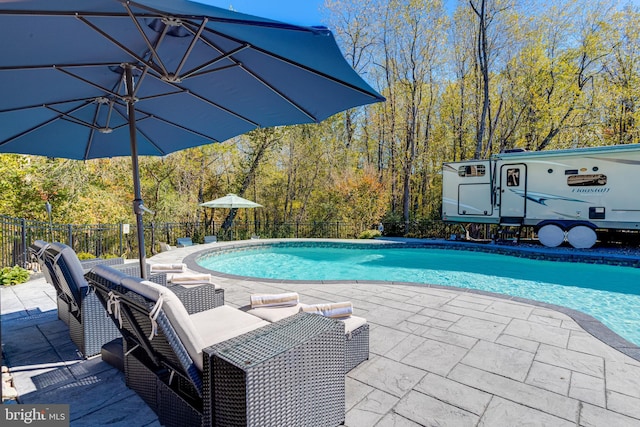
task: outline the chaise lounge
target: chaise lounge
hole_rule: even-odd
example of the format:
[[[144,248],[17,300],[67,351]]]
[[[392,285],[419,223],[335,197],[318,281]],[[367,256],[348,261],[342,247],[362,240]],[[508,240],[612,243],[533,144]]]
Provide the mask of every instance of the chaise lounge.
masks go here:
[[[107,315],[93,292],[91,292],[87,282],[84,278],[84,268],[73,249],[61,243],[53,242],[44,251],[45,265],[49,266],[51,278],[60,286],[61,298],[67,304],[67,308],[59,306],[59,312],[63,316],[68,316],[68,322],[71,339],[76,345],[81,354],[86,358],[100,353],[102,345],[119,337],[120,332],[113,322]]]
[[[185,237],[181,238],[177,238],[176,243],[177,248],[193,246],[194,244],[191,238],[189,237]]]
[[[38,263],[46,281],[54,287],[56,291],[56,298],[58,313],[58,318],[69,326],[69,309],[71,302],[68,296],[64,291],[58,280],[57,276],[54,272],[54,267],[49,258],[45,256],[45,251],[51,244],[42,240],[36,240],[29,248],[30,253],[32,258]],[[83,270],[88,271],[95,265],[102,264],[115,266],[124,264],[124,258],[111,258],[109,259],[93,259],[82,261],[80,260]]]
[[[128,386],[137,392],[158,415],[161,424],[172,426],[196,425],[250,426],[332,426],[342,424],[345,415],[344,325],[339,321],[307,313],[299,313],[277,322],[271,323],[229,306],[221,306],[190,314],[187,308],[170,288],[125,275],[107,266],[97,266],[85,275],[101,301],[122,332],[125,351],[125,375]]]
[[[81,262],[72,248],[62,243],[54,242],[47,245],[42,253],[43,263],[53,284],[57,287],[58,299],[58,317],[68,325],[71,339],[77,347],[80,353],[86,358],[99,354],[103,345],[119,337],[120,332],[109,317],[84,278],[84,274],[88,265]],[[118,268],[127,274],[140,275],[139,265],[135,263],[125,264],[121,262],[117,265],[111,265],[112,268]],[[166,285],[166,275],[162,274],[150,275],[150,280]],[[106,263],[95,262],[91,265],[101,265]],[[110,260],[101,260],[108,264]]]

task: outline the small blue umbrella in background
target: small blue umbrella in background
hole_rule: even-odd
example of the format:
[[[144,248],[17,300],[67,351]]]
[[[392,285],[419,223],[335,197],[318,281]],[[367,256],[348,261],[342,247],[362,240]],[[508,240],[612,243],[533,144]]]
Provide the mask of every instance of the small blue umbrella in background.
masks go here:
[[[140,187],[138,155],[163,155],[186,148],[222,141],[260,127],[318,122],[342,110],[384,100],[345,61],[330,31],[325,28],[295,26],[184,0],[0,0],[0,152],[38,155],[75,159],[88,159],[130,155],[132,159],[134,198],[141,268],[144,277],[145,251],[142,214],[144,210]]]

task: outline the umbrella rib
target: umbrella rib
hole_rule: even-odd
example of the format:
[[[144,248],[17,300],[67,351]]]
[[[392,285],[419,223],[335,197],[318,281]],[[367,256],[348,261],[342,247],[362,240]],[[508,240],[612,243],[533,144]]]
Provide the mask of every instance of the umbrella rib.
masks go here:
[[[313,121],[317,123],[319,120],[309,112],[289,98],[281,92],[261,78],[242,64],[237,62],[231,58],[230,59],[234,61],[234,64],[212,70],[204,71],[192,74],[188,77],[195,77],[204,75],[215,72],[234,67],[239,67],[249,74],[282,99]],[[198,68],[203,68],[208,65],[206,64]],[[198,96],[192,92],[188,92],[193,95]],[[256,126],[261,127],[257,123]],[[252,124],[256,124],[253,121]]]
[[[177,76],[179,76],[181,71],[194,48],[198,40],[200,39],[201,35],[205,28],[208,21],[209,20],[205,17],[202,22],[196,34],[194,34],[190,44],[185,53],[180,63],[176,69],[175,74]],[[188,72],[185,77],[190,76]]]
[[[34,65],[12,66],[4,66],[0,67],[0,71],[13,71],[36,70],[54,68],[73,68],[96,67],[102,67],[119,66],[120,63],[107,62],[105,63],[86,63],[82,64],[78,63],[64,64],[56,64]]]
[[[95,135],[95,133],[97,126],[97,121],[102,104],[98,104],[97,108],[95,110],[93,120],[93,125],[91,129],[83,157],[84,159],[88,159]],[[104,127],[107,129],[109,128],[109,124],[111,120],[111,116],[113,109],[114,102],[113,104],[112,100],[109,104],[109,109],[107,115],[107,119]]]
[[[159,66],[162,70],[162,75],[168,75],[168,72],[161,58],[156,49],[153,45],[140,25],[138,20],[132,12],[128,3],[123,3],[123,5],[126,9],[130,17],[149,49],[152,53],[152,57],[156,58]],[[167,26],[166,25],[159,39],[157,44],[159,44],[166,34],[167,30]]]
[[[92,146],[95,135],[96,129],[91,128],[88,140],[87,145],[84,152],[83,159],[87,159],[89,158],[89,154]]]
[[[46,104],[50,106],[53,105],[72,103],[83,101],[93,102],[95,98],[79,98],[53,102]],[[43,106],[43,104],[37,104],[31,105],[0,110],[0,113],[12,112],[31,109],[34,108],[39,108]]]
[[[150,118],[153,118],[166,124],[175,127],[184,131],[198,136],[208,140],[214,143],[221,142],[217,139],[212,137],[183,126],[176,123],[155,115],[151,115]]]
[[[175,91],[167,92],[159,94],[156,94],[140,98],[137,98],[138,101],[146,100],[150,100],[167,96],[182,94],[188,92],[186,89],[181,89]]]
[[[183,64],[196,41],[200,39],[207,45],[222,55],[216,58],[190,70],[178,78],[181,80],[223,70],[232,67],[240,66],[246,71],[263,84],[301,112],[315,122],[319,122],[315,117],[281,93],[251,72],[242,66],[239,62],[232,58],[233,55],[253,46],[244,42],[240,42],[240,46],[226,53],[212,42],[201,35],[205,22],[203,22],[196,33],[190,26],[185,25],[184,28],[191,32],[194,36],[192,43],[184,57],[179,68],[182,68]],[[252,120],[189,90],[183,91],[198,99],[256,127],[261,127],[260,124]],[[208,67],[224,59],[228,59],[233,61],[233,65],[218,68],[214,70],[199,72],[198,71]],[[159,79],[173,86],[178,90],[182,90],[181,87],[160,77]],[[154,77],[159,77],[151,74]]]
[[[270,84],[240,62],[233,58],[233,55],[248,48],[251,48],[275,59],[281,60],[290,65],[295,66],[306,71],[310,71],[315,74],[320,75],[320,73],[309,69],[291,61],[287,61],[277,56],[256,47],[244,41],[238,40],[213,30],[211,32],[217,34],[222,37],[239,43],[241,46],[230,51],[226,52],[210,40],[203,36],[199,37],[203,42],[211,48],[219,52],[222,56],[199,66],[186,73],[182,78],[193,77],[220,70],[220,69],[205,71],[198,73],[199,70],[203,70],[213,64],[224,59],[228,59],[238,66],[287,103],[309,118],[313,122],[318,123],[320,120],[307,110]],[[335,79],[332,80],[345,86],[345,83]],[[183,27],[193,33],[193,29],[187,26]],[[327,76],[322,77],[327,78]]]
[[[250,47],[247,43],[212,60],[193,68],[181,76],[182,79],[198,76],[238,66],[241,64],[232,58],[231,56],[244,50]],[[214,69],[215,70],[201,71],[225,59],[233,60],[233,64]],[[218,50],[216,47],[210,45],[213,49]]]
[[[164,118],[140,109],[136,108],[136,112],[140,113],[146,116],[141,118],[136,118],[136,122],[140,122],[144,120],[150,119],[154,119],[171,126],[182,130],[208,140],[212,143],[221,142],[217,139],[212,137],[181,125]],[[127,117],[117,109],[114,109],[120,116],[126,119]],[[139,129],[137,130],[144,135],[149,141],[153,141],[148,136]],[[126,125],[119,126],[113,129],[117,129],[120,127],[127,126]],[[158,151],[164,152],[155,144],[154,145],[160,150]]]
[[[262,83],[266,87],[268,88],[286,102],[308,117],[310,119],[317,123],[321,122],[315,116],[305,109],[302,106],[295,102],[258,75],[248,68],[242,64],[240,64],[241,68],[255,79]]]
[[[77,15],[77,18],[95,31],[100,34],[115,45],[126,53],[130,55],[135,60],[146,65],[153,70],[162,76],[163,74],[162,70],[157,67],[154,63],[144,59],[121,43],[115,39],[110,35],[92,23],[83,16]]]
[[[123,97],[117,93],[103,87],[89,80],[75,74],[63,68],[57,66],[53,66],[53,68],[66,74],[87,84],[106,93],[110,94],[115,97],[119,98]]]
[[[165,151],[160,148],[160,146],[155,143],[146,133],[136,126],[136,131],[145,137],[158,151],[160,153],[164,155],[167,154]],[[143,111],[137,110],[136,111],[147,115],[146,117],[140,118],[136,118],[135,122],[137,123],[141,121],[146,120],[150,118],[154,118],[155,117]],[[114,109],[118,114],[126,120],[128,120],[128,115],[124,114],[117,109]],[[118,127],[130,126],[128,122],[126,124]]]
[[[2,141],[0,141],[0,146],[2,146],[11,142],[21,137],[37,130],[59,119],[59,117],[54,117],[31,128],[28,129]]]
[[[311,74],[316,75],[325,79],[353,90],[372,98],[383,101],[386,100],[382,96],[360,88],[354,85],[314,69],[290,60],[252,45],[252,48],[264,54],[287,64],[298,68]]]
[[[203,75],[215,71],[219,71],[219,69],[197,73],[197,70],[205,68],[222,59],[229,59],[239,66],[246,72],[286,102],[306,116],[313,122],[318,123],[320,120],[311,113],[269,83],[239,61],[235,60],[232,56],[240,51],[250,48],[267,56],[285,63],[289,65],[331,81],[359,92],[378,99],[379,97],[350,84],[310,68],[286,59],[241,40],[236,39],[214,30],[209,31],[221,37],[241,44],[242,46],[226,53],[213,42],[202,36],[201,40],[210,47],[223,55],[221,57],[200,66],[187,73],[186,76],[193,77]]]
[[[61,115],[62,116],[66,115],[57,111],[45,105],[45,107],[59,114],[55,117],[54,117],[24,131],[0,142],[0,146],[4,145],[13,141],[25,135],[35,131],[46,126],[55,121],[61,119]],[[74,112],[90,104],[90,102],[87,102],[75,108],[65,114],[69,114]]]
[[[213,143],[220,142],[213,138],[207,136],[198,132],[192,130],[181,126],[156,116],[150,116],[139,120],[136,120],[136,124],[137,123],[142,120],[147,120],[145,119],[153,118],[188,132],[204,138],[209,140]],[[158,151],[164,155],[168,154],[157,144],[154,141],[148,134],[141,130],[142,129],[137,128],[137,131],[147,139]]]
[[[60,115],[57,117],[62,120],[63,120],[77,124],[95,130],[100,130],[100,128],[91,123],[82,120],[72,116],[64,112],[50,107],[45,105],[44,107]]]
[[[212,60],[193,68],[179,77],[183,80],[196,75],[201,75],[210,72],[228,68],[228,66],[214,70],[209,71],[204,73],[200,71],[205,69],[216,63],[225,59],[233,60],[234,66],[238,65],[238,61],[230,57],[250,47],[248,43],[240,42],[240,46],[227,52],[225,52],[208,39],[202,36],[202,33],[207,22],[206,18],[201,24],[196,32],[192,27],[196,25],[184,22],[183,28],[188,31],[193,35],[192,44],[194,45],[199,39],[206,45],[218,52],[220,55]],[[184,66],[181,62],[179,70]],[[187,59],[185,55],[183,62]],[[189,51],[191,51],[191,47],[190,45]]]
[[[165,82],[162,80],[165,83],[172,86],[178,90],[196,98],[201,101],[207,104],[217,108],[253,126],[257,127],[261,127],[261,125],[246,117],[229,109],[210,100],[188,89],[185,90],[178,85],[174,83],[170,82]],[[155,78],[162,79],[157,76],[149,74]]]
[[[138,98],[137,97],[138,90],[142,87],[142,82],[149,73],[149,68],[150,67],[147,66],[143,67],[142,72],[140,76],[137,81],[137,84],[134,83],[134,88],[131,96],[133,101],[135,102]],[[129,64],[133,67],[135,67],[139,69],[135,64]],[[127,99],[130,95],[126,95]],[[121,89],[121,87],[123,86],[119,85]]]
[[[321,77],[341,85],[375,99],[384,101],[384,98],[377,94],[360,88],[354,85],[324,73],[281,56],[269,51],[256,46],[245,41],[225,34],[213,29],[208,28],[209,32],[223,38],[242,44],[248,44],[252,49],[265,55],[310,73]],[[215,47],[214,43],[210,42],[207,44],[221,52],[222,52],[219,48]],[[207,40],[203,35],[202,40]]]

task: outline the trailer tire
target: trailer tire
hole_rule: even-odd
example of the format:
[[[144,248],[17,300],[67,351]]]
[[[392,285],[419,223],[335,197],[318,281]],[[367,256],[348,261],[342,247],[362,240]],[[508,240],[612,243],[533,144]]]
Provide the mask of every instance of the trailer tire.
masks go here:
[[[572,247],[579,249],[587,249],[593,247],[597,240],[597,235],[595,231],[590,227],[582,225],[572,227],[567,234],[567,240]]]
[[[562,228],[555,224],[548,224],[541,227],[538,231],[538,238],[540,242],[545,246],[550,247],[556,247],[563,243],[565,239],[565,232]]]

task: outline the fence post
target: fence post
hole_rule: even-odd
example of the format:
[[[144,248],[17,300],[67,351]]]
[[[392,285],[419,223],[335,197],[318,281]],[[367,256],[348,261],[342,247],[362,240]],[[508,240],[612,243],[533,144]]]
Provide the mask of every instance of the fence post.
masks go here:
[[[73,247],[73,228],[71,224],[68,224],[68,244],[72,249]]]
[[[154,255],[155,253],[155,222],[151,222],[151,245],[150,250],[151,255]]]
[[[124,232],[123,228],[123,224],[121,221],[119,224],[119,253],[122,257],[123,251],[123,236]]]
[[[22,251],[21,255],[22,259],[22,267],[26,267],[27,261],[28,260],[27,256],[26,235],[26,222],[24,218],[22,218],[20,222],[21,222],[21,241],[22,245],[21,249]]]

